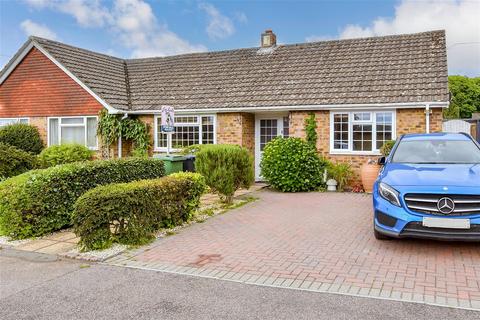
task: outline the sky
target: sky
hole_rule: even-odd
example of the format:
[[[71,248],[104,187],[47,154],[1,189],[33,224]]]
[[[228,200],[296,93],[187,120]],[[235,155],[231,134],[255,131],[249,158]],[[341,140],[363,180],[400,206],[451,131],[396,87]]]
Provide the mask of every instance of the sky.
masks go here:
[[[258,46],[261,32],[271,28],[276,34],[278,43],[284,44],[408,33],[442,29],[446,29],[449,74],[457,74],[469,76],[480,76],[480,0],[399,0],[395,1],[385,0],[296,1],[292,0],[272,1],[259,0],[255,1],[150,0],[0,0],[0,66],[4,66],[26,40],[29,35],[35,35],[118,57],[131,58],[172,55],[193,52],[213,51]]]

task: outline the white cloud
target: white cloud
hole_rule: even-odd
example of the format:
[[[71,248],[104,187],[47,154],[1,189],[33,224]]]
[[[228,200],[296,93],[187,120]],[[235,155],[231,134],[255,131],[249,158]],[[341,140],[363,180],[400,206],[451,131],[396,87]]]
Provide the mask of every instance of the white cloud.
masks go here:
[[[115,0],[111,7],[106,7],[98,0],[25,0],[28,4],[37,9],[46,8],[64,13],[73,17],[81,27],[106,28],[115,34],[118,38],[122,45],[132,50],[131,56],[137,58],[142,57],[171,55],[194,52],[207,51],[206,46],[192,44],[187,41],[168,29],[168,26],[159,24],[155,15],[150,5],[142,0]]]
[[[79,24],[84,27],[98,27],[107,24],[111,17],[107,8],[101,5],[101,0],[26,0],[27,4],[34,8],[39,9],[47,8],[59,11],[72,16],[77,22]]]
[[[125,46],[132,49],[132,57],[165,56],[186,53],[207,51],[206,47],[202,45],[194,45],[183,39],[173,32],[169,30],[167,26],[159,24],[149,4],[141,0],[117,0],[114,6],[112,28],[119,35],[121,40]]]
[[[80,25],[86,27],[91,27],[102,26],[108,23],[111,17],[107,8],[102,6],[98,0],[69,0],[67,1],[60,1],[57,5],[59,10],[62,12],[73,16]]]
[[[208,17],[208,24],[206,28],[206,32],[211,39],[222,39],[226,38],[230,36],[235,32],[235,28],[233,23],[231,19],[221,14],[219,10],[211,4],[207,3],[200,3],[199,6],[203,11],[205,11]]]
[[[45,25],[36,23],[28,19],[26,20],[25,20],[20,24],[21,28],[27,36],[28,36],[32,35],[50,39],[56,41],[57,37],[56,33],[51,30]]]
[[[235,19],[239,22],[244,24],[248,23],[248,18],[244,12],[236,12],[235,15]]]
[[[31,6],[34,7],[38,8],[42,8],[47,6],[53,1],[51,0],[25,0],[26,3]]]
[[[346,26],[338,33],[341,39],[350,38],[409,33],[441,29],[446,29],[449,73],[453,74],[480,75],[480,27],[479,22],[480,2],[464,0],[426,1],[418,1],[404,0],[395,7],[395,16],[391,18],[378,17],[369,26],[351,25]]]

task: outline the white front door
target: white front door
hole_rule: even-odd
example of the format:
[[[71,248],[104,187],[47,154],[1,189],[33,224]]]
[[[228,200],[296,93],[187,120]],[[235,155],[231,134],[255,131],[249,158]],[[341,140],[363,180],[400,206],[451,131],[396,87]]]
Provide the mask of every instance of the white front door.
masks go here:
[[[257,182],[262,180],[260,173],[260,163],[263,152],[264,146],[274,138],[278,136],[282,136],[288,135],[288,116],[268,115],[256,115],[255,120],[255,176]]]

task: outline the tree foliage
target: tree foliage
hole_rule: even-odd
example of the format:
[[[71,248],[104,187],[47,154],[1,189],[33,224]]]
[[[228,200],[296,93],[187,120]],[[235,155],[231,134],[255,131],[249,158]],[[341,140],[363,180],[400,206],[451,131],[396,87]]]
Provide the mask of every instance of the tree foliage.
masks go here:
[[[444,117],[449,119],[462,118],[471,118],[473,112],[480,112],[480,77],[472,78],[467,78],[469,77],[454,75],[456,76],[449,76],[449,89],[452,95],[451,100],[450,107],[444,110]]]

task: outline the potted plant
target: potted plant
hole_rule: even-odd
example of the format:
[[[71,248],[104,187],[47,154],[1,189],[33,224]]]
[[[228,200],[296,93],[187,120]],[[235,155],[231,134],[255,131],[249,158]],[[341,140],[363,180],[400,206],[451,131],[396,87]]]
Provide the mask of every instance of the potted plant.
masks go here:
[[[364,191],[370,193],[373,191],[373,186],[376,179],[379,173],[381,166],[377,164],[377,161],[373,159],[368,159],[366,163],[361,166],[361,179]]]
[[[379,173],[381,166],[379,165],[377,160],[372,159],[368,159],[366,163],[362,165],[361,170],[361,178],[363,187],[365,191],[371,193],[373,190],[373,186],[376,179]],[[396,141],[386,141],[380,149],[380,153],[385,157],[389,155],[392,148]]]

